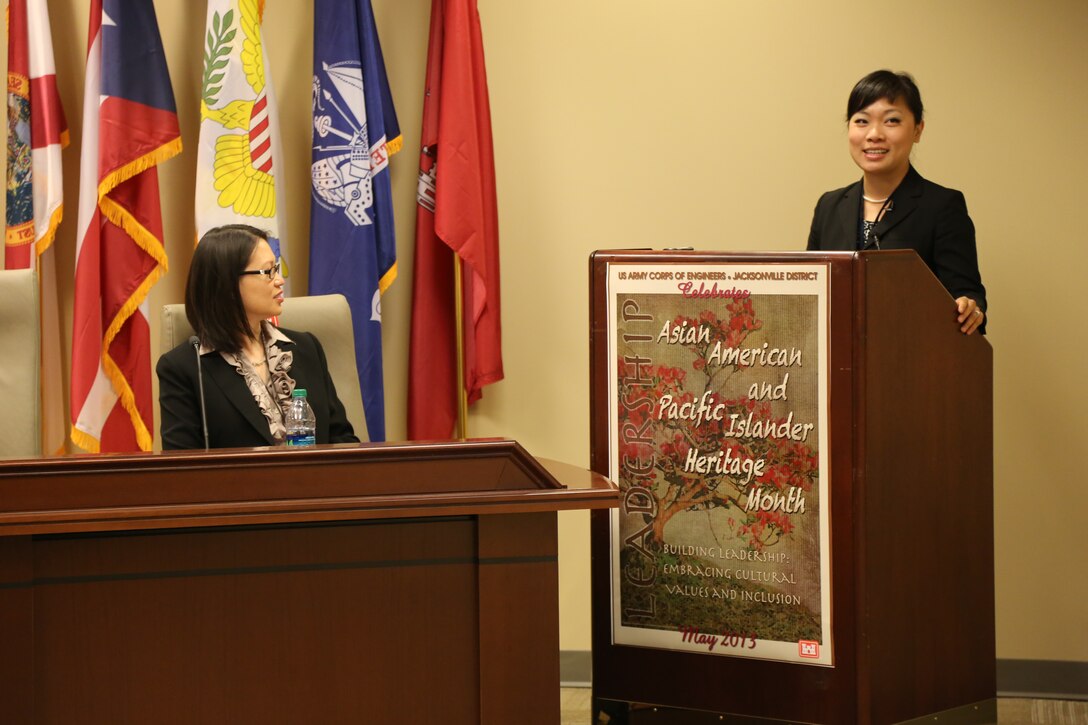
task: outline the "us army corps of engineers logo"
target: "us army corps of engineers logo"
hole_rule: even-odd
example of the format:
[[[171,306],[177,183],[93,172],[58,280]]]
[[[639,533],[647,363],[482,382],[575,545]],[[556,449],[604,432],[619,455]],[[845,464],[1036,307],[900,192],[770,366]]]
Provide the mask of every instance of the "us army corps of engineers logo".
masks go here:
[[[388,154],[384,135],[371,144],[368,138],[361,65],[357,62],[347,61],[334,64],[322,63],[322,73],[313,77],[313,121],[315,132],[311,178],[315,198],[325,210],[335,213],[341,210],[356,227],[374,223],[370,213],[374,202],[372,178],[388,166]]]

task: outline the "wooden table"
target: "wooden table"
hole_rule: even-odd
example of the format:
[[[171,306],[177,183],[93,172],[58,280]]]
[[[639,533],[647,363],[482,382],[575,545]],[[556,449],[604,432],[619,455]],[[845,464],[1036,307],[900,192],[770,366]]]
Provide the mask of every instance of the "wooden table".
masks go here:
[[[306,450],[256,449],[78,457],[0,462],[0,723],[304,723],[558,723],[559,674],[556,511],[615,507],[619,493],[606,478],[565,464],[538,461],[509,439],[446,443],[338,445]]]

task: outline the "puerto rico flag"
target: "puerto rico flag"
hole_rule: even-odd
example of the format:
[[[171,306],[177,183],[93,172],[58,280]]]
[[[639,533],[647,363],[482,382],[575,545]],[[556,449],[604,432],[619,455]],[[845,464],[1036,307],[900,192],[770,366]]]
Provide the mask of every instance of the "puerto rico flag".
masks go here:
[[[423,112],[417,206],[417,220],[409,359],[408,436],[413,440],[450,438],[462,388],[469,404],[481,397],[483,387],[503,379],[501,344],[499,238],[495,176],[489,104],[481,29],[476,0],[432,0],[432,9]],[[463,271],[464,379],[458,381],[454,301],[454,254]]]
[[[385,441],[385,427],[381,324],[381,296],[397,278],[396,252],[388,158],[401,149],[402,140],[391,96],[370,0],[316,0],[314,30],[313,123],[311,223],[309,288],[311,295],[337,293],[345,295],[352,309],[357,363],[369,438],[374,441]]]
[[[287,227],[285,217],[285,190],[277,106],[262,29],[264,0],[208,0],[206,33],[204,37],[200,135],[197,153],[196,220],[198,238],[212,228],[227,224],[247,224],[269,233],[269,244],[283,266],[285,280],[290,275],[282,253]]]
[[[39,285],[42,437],[41,452],[48,454],[63,452],[66,427],[63,404],[59,321],[53,241],[63,213],[63,195],[61,149],[68,145],[68,128],[57,89],[50,26],[46,0],[10,0],[8,7],[8,108],[5,266],[9,269],[36,267]]]
[[[180,134],[171,85],[152,0],[91,0],[83,126],[74,301],[71,400],[73,443],[90,452],[149,451],[152,444],[151,374],[147,298],[149,290],[168,268],[164,248],[156,165],[181,152]]]

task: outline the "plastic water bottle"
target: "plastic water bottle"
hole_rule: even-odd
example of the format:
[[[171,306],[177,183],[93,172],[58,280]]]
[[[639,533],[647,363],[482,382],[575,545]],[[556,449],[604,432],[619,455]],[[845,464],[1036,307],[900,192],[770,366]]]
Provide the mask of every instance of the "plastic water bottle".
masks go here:
[[[307,400],[307,393],[306,389],[297,388],[293,390],[291,403],[285,419],[286,434],[286,445],[299,447],[315,445],[316,418]]]

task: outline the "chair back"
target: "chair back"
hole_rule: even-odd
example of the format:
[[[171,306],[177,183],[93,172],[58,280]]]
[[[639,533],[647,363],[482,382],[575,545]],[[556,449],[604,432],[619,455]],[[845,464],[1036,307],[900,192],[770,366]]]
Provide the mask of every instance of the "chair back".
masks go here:
[[[286,298],[279,321],[282,326],[314,334],[321,343],[326,355],[329,369],[338,396],[345,408],[346,415],[360,440],[367,441],[368,437],[357,369],[351,311],[346,299],[342,294]],[[186,317],[184,304],[169,304],[162,307],[160,337],[160,354],[168,351],[189,339],[194,332]]]
[[[0,395],[9,420],[18,422],[7,426],[0,438],[0,458],[31,458],[41,456],[40,316],[37,279],[33,269],[0,270],[0,329],[3,335],[3,343],[0,347]]]

